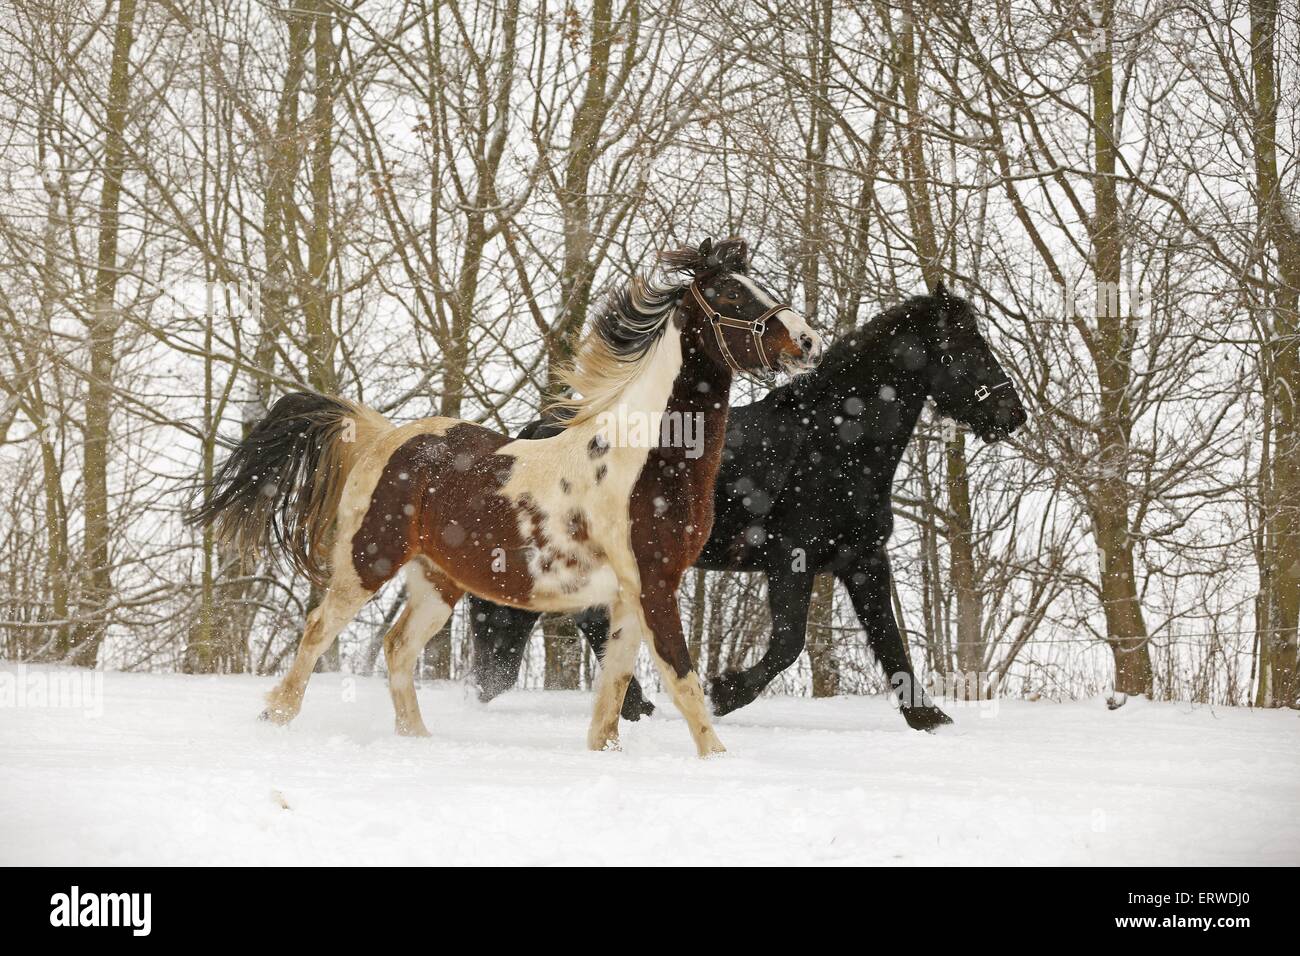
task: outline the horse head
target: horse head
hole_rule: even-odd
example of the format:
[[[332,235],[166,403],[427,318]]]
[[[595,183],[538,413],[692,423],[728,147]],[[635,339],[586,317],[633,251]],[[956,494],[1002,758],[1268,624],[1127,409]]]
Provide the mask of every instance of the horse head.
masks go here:
[[[814,367],[823,352],[823,340],[789,304],[781,300],[749,274],[749,248],[743,239],[731,238],[715,243],[706,238],[697,248],[666,252],[660,256],[664,268],[690,277],[681,287],[680,313],[684,333],[716,364],[736,372],[771,374],[779,370],[796,374]]]
[[[941,414],[965,424],[987,442],[994,442],[1009,436],[1027,420],[1027,414],[1016,389],[978,328],[974,311],[967,300],[951,295],[940,281],[929,298],[931,305],[920,333],[927,352],[928,391]]]

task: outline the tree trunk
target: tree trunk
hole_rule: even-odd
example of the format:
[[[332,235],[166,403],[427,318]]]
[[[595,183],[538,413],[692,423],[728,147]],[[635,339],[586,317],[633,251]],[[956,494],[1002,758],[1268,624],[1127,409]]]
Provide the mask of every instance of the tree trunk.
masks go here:
[[[469,342],[484,251],[492,234],[487,221],[488,210],[496,201],[496,176],[507,144],[510,128],[509,115],[513,85],[519,5],[517,0],[508,0],[503,14],[501,30],[503,38],[500,65],[501,71],[491,111],[486,105],[480,111],[478,133],[482,138],[480,158],[476,164],[477,184],[473,206],[466,213],[464,250],[451,308],[452,322],[444,357],[443,393],[440,400],[439,415],[459,419],[465,397]]]
[[[718,677],[722,669],[724,645],[723,619],[723,607],[728,577],[726,573],[713,575],[709,596],[706,629],[706,663],[704,672],[708,678]]]
[[[599,141],[603,133],[610,104],[608,88],[612,45],[615,39],[612,0],[593,0],[588,41],[589,57],[583,94],[574,112],[568,146],[565,153],[563,182],[557,194],[564,222],[564,257],[560,277],[561,310],[546,341],[547,359],[547,391],[553,393],[557,386],[557,373],[573,357],[575,345],[587,318],[597,262],[593,252],[594,242],[589,195],[591,170],[599,154]],[[577,633],[571,623],[549,625],[543,620],[546,687],[578,687],[580,680],[581,654],[569,648],[569,641],[550,635]]]
[[[43,499],[47,541],[46,566],[51,592],[51,618],[57,622],[53,635],[41,644],[52,648],[44,657],[62,661],[71,649],[72,631],[68,623],[70,611],[69,554],[66,501],[62,484],[62,470],[57,449],[58,428],[53,413],[47,404],[41,374],[33,374],[31,380],[30,413],[39,430],[38,439],[41,454]],[[58,282],[58,193],[50,188],[43,238],[40,305],[42,333],[52,334]],[[29,364],[32,370],[40,369],[42,360],[38,351],[33,350]]]
[[[810,323],[841,332],[837,320],[845,317],[825,314],[822,292],[822,260],[828,235],[827,208],[831,199],[827,163],[831,133],[835,119],[830,106],[830,81],[832,34],[832,4],[827,0],[816,0],[810,13],[807,41],[809,125],[804,143],[804,188],[807,198],[801,223],[800,266],[801,282],[804,292],[804,314]],[[839,672],[835,632],[832,626],[835,590],[833,574],[822,574],[815,577],[807,624],[806,647],[810,663],[813,697],[835,696],[839,690]]]
[[[811,667],[812,697],[819,698],[836,696],[839,692],[840,673],[837,653],[833,638],[833,627],[835,579],[832,574],[825,573],[815,576],[807,629],[807,646]]]
[[[112,593],[108,488],[108,453],[112,415],[115,335],[119,321],[116,305],[118,270],[119,209],[126,150],[124,135],[129,88],[130,51],[134,40],[135,0],[121,0],[115,29],[108,87],[105,132],[103,189],[100,202],[93,309],[87,340],[90,362],[83,439],[85,516],[80,619],[73,650],[72,663],[92,668],[96,664],[107,627]]]
[[[429,679],[450,680],[452,676],[452,660],[453,654],[452,629],[455,618],[454,614],[425,646],[422,656],[421,663],[423,676]]]
[[[333,90],[336,59],[332,36],[333,12],[329,2],[319,2],[313,11],[312,44],[314,83],[311,122],[310,185],[311,211],[306,280],[299,294],[304,314],[308,382],[314,391],[331,396],[339,391],[335,361],[336,342],[331,321],[333,298],[329,289],[329,270],[332,259],[331,240],[331,163],[333,148]],[[337,671],[340,667],[340,641],[330,643],[318,662],[317,671]],[[307,606],[309,612],[318,605],[322,597],[321,589],[312,586]]]
[[[1300,213],[1289,203],[1278,174],[1276,124],[1279,97],[1275,59],[1278,0],[1250,0],[1251,58],[1255,91],[1255,108],[1251,126],[1256,178],[1256,198],[1264,234],[1276,250],[1278,281],[1272,297],[1272,336],[1265,344],[1270,379],[1264,383],[1272,406],[1272,444],[1265,507],[1266,566],[1260,570],[1266,614],[1262,645],[1261,691],[1272,706],[1297,706],[1300,688],[1297,672],[1297,627],[1300,622],[1300,408],[1300,263]]]
[[[698,673],[706,673],[703,659],[705,626],[707,571],[697,567],[694,571],[688,637],[688,650]]]
[[[182,668],[185,673],[210,673],[215,671],[217,618],[215,600],[214,536],[211,527],[204,526],[201,540],[200,604],[197,616],[190,626]],[[201,479],[204,490],[211,488],[214,466],[217,424],[213,398],[213,367],[212,352],[215,311],[214,297],[209,295],[205,314],[203,388],[204,437],[201,453]]]
[[[949,534],[951,584],[956,597],[957,609],[956,648],[957,675],[950,682],[954,693],[962,699],[977,699],[982,682],[978,674],[983,666],[985,652],[982,625],[982,597],[977,584],[972,535],[973,523],[964,433],[957,432],[945,446],[945,482],[948,496],[947,519]]]
[[[314,91],[311,118],[310,188],[311,211],[306,280],[300,298],[304,312],[309,385],[322,394],[336,394],[338,387],[335,359],[336,343],[331,320],[334,298],[329,289],[329,271],[333,256],[331,245],[331,164],[333,149],[333,93],[336,59],[332,36],[332,7],[326,3],[319,3],[314,15],[312,51],[314,67]]]
[[[581,680],[582,644],[577,626],[570,616],[547,615],[542,618],[542,628],[545,653],[544,680],[544,689],[579,689]]]
[[[594,242],[589,195],[591,170],[599,154],[599,140],[603,134],[610,105],[609,82],[612,46],[615,39],[612,0],[593,0],[588,45],[590,51],[583,94],[574,112],[568,146],[565,151],[563,181],[557,195],[564,222],[564,259],[560,277],[561,311],[547,340],[548,387],[555,387],[557,370],[572,358],[575,344],[586,321],[597,263],[592,253]]]
[[[949,552],[949,576],[957,607],[956,666],[964,676],[978,671],[983,662],[982,633],[983,601],[978,585],[973,545],[973,521],[964,436],[958,433],[945,442],[944,484],[948,503],[944,510],[945,536]],[[904,3],[904,24],[901,39],[901,68],[904,104],[907,111],[903,156],[905,175],[904,192],[924,282],[932,290],[943,278],[942,255],[937,236],[928,165],[925,157],[922,124],[925,118],[919,100],[920,74],[918,55],[921,46],[915,34],[915,17],[910,0]],[[920,4],[922,17],[928,13],[925,2]],[[944,666],[953,665],[950,658]]]
[[[1101,0],[1092,8],[1101,19],[1095,22],[1091,82],[1092,86],[1095,165],[1093,180],[1096,211],[1090,229],[1093,248],[1093,270],[1096,286],[1093,355],[1100,387],[1098,475],[1090,496],[1099,562],[1101,593],[1109,643],[1115,660],[1115,690],[1120,693],[1152,695],[1154,682],[1146,627],[1137,591],[1130,521],[1128,445],[1132,422],[1129,392],[1135,331],[1120,296],[1122,236],[1115,179],[1116,157],[1111,40],[1114,0]]]

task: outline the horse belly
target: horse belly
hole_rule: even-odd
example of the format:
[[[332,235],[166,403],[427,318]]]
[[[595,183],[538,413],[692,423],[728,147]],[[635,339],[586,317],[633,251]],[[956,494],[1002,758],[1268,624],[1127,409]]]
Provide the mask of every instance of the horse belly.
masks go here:
[[[613,570],[608,564],[603,563],[588,570],[575,573],[554,572],[544,573],[535,580],[528,606],[535,610],[555,612],[573,612],[596,606],[608,606],[614,602],[618,594],[618,582]]]

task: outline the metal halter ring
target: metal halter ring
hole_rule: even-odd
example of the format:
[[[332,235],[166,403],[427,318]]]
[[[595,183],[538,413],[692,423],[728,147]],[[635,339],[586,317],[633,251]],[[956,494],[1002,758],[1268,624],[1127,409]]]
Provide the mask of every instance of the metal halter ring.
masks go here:
[[[723,327],[742,329],[748,331],[753,338],[755,349],[763,368],[767,372],[772,372],[775,368],[768,359],[761,339],[765,333],[767,320],[782,311],[792,307],[787,303],[781,303],[769,309],[755,320],[744,320],[723,315],[708,303],[700,290],[697,282],[692,282],[690,288],[697,302],[708,318],[713,328],[719,349],[729,367],[733,372],[742,373],[747,371],[734,358],[723,334]]]
[[[989,397],[994,390],[1011,385],[1010,380],[1005,380],[991,387],[984,385],[978,385],[974,392],[974,396],[978,402],[983,402]]]

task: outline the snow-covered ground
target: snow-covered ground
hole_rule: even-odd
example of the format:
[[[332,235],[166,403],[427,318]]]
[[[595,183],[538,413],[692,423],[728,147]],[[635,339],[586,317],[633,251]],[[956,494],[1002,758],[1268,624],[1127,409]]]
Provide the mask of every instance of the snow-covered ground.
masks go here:
[[[1132,701],[1114,713],[1098,701],[1063,704],[1004,701],[995,710],[953,710],[958,725],[934,736],[911,732],[883,699],[765,699],[718,722],[728,755],[701,762],[681,721],[662,694],[655,717],[624,727],[622,753],[585,751],[588,693],[515,692],[482,707],[459,684],[422,687],[419,697],[433,739],[395,737],[385,683],[378,679],[316,675],[299,719],[286,730],[255,721],[270,679],[106,673],[79,702],[54,685],[64,671],[0,668],[0,864],[560,864],[1043,863],[1300,864],[1300,718],[1295,714]]]

